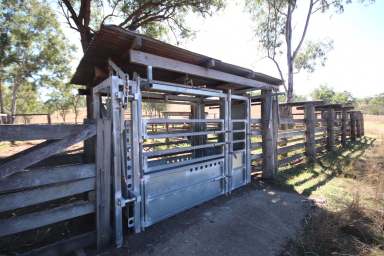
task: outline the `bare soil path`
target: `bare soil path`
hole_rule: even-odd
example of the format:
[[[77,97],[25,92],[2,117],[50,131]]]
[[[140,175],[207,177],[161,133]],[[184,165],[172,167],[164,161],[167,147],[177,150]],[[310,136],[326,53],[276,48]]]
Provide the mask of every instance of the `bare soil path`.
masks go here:
[[[165,255],[169,256],[192,255],[208,255],[212,256],[239,255],[251,255],[258,256],[279,255],[289,239],[294,239],[296,235],[302,226],[302,221],[311,208],[306,198],[295,193],[291,193],[274,190],[259,184],[252,184],[244,188],[238,190],[229,196],[224,196],[187,211],[150,227],[146,231],[136,235],[128,235],[123,248],[106,252],[105,255]]]

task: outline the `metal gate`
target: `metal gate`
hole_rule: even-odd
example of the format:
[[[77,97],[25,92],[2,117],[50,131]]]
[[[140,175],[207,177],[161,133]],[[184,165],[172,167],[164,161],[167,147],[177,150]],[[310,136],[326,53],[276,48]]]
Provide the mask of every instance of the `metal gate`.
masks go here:
[[[110,86],[104,105],[111,104],[104,111],[111,111],[114,155],[113,191],[115,198],[115,234],[118,246],[122,239],[122,211],[127,218],[128,227],[138,232],[155,223],[218,196],[229,193],[233,190],[250,182],[250,158],[249,154],[250,106],[249,98],[217,90],[207,89],[142,79],[135,77],[131,80],[115,66],[110,63],[115,69],[114,76],[103,82],[103,87]],[[189,105],[191,110],[190,118],[174,118],[168,117],[144,118],[143,108],[147,102],[185,105]],[[210,118],[206,111],[217,108],[219,118]]]

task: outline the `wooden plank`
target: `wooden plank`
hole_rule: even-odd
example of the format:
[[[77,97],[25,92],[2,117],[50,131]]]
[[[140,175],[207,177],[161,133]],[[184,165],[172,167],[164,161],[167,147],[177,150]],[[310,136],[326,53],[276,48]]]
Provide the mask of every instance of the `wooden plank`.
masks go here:
[[[135,50],[130,50],[130,62],[167,70],[168,70],[185,74],[189,74],[210,79],[212,79],[228,83],[248,86],[259,89],[270,89],[277,87],[270,84],[258,81],[235,75],[230,74],[220,71],[212,69],[167,58],[143,52]]]
[[[251,149],[252,150],[257,149],[262,147],[262,142],[257,142],[255,143],[251,143],[251,147],[250,145]]]
[[[84,215],[89,214],[94,212],[95,208],[94,204],[86,201],[79,201],[77,202],[57,207],[47,210],[32,213],[23,215],[8,219],[0,219],[0,237],[3,236],[14,234],[25,231],[30,230],[51,224],[70,219]]]
[[[291,151],[304,148],[306,143],[298,143],[296,144],[295,144],[287,146],[280,148],[277,150],[278,154],[282,154],[287,153]]]
[[[290,162],[301,159],[302,158],[305,156],[304,153],[298,153],[300,154],[296,154],[292,156],[285,158],[281,160],[279,160],[279,166],[283,166],[290,163]]]
[[[290,130],[292,131],[279,132],[278,137],[280,139],[285,139],[297,136],[303,136],[305,135],[305,131],[303,130]]]
[[[251,160],[259,160],[263,158],[263,153],[258,153],[260,154],[251,154]]]
[[[261,136],[262,135],[262,131],[260,130],[251,130],[250,133],[251,136]]]
[[[0,212],[8,211],[33,205],[57,199],[93,190],[95,189],[95,178],[89,178],[76,181],[48,186],[41,187],[30,190],[7,194],[0,196]]]
[[[83,248],[88,247],[94,244],[96,240],[96,232],[88,232],[86,233],[71,237],[67,239],[63,240],[35,249],[33,249],[25,253],[23,253],[19,256],[53,256],[66,255],[79,249]]]
[[[28,153],[24,154],[23,152],[16,154],[12,160],[6,162],[0,166],[0,178],[4,178],[13,174],[19,172],[32,165],[38,162],[51,156],[61,152],[71,145],[75,144],[93,136],[96,134],[96,129],[95,125],[87,125],[84,129],[77,133],[67,136],[60,140],[56,140],[46,144],[42,147],[37,145],[30,149]]]
[[[32,124],[28,125],[0,125],[0,141],[14,141],[37,140],[50,140],[61,139],[75,133],[78,133],[85,128],[85,125],[58,124],[51,125],[38,124]]]
[[[97,244],[98,250],[102,250],[108,246],[111,240],[111,224],[110,222],[111,218],[110,214],[111,210],[111,166],[112,162],[111,157],[111,135],[112,131],[111,126],[111,120],[98,118],[97,121],[97,156],[96,160],[97,170],[97,177],[96,200],[97,207],[96,216]]]
[[[95,177],[95,164],[81,164],[79,165],[73,165],[53,167],[45,167],[28,170],[21,172],[15,174],[4,179],[0,179],[0,193],[21,189],[26,189],[46,185],[57,183],[66,182],[87,178]]]

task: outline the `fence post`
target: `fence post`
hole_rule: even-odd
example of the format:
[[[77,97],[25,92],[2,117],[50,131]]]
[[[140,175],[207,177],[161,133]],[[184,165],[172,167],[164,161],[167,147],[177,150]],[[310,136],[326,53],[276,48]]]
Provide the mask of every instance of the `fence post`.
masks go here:
[[[111,204],[111,164],[112,166],[111,157],[112,146],[111,137],[111,119],[101,116],[100,109],[100,94],[93,92],[93,117],[95,118],[97,130],[96,137],[96,217],[97,249],[101,251],[109,245],[111,241],[111,226],[110,222]]]
[[[361,131],[360,129],[361,135],[362,136],[366,135],[365,134],[364,125],[364,119],[363,112],[360,111],[361,119],[360,127]]]
[[[47,116],[47,120],[48,124],[51,124],[51,116],[48,112]]]
[[[350,114],[350,119],[351,133],[350,135],[351,141],[356,141],[356,118],[355,111],[351,111]]]
[[[316,119],[315,112],[315,108],[313,104],[311,103],[306,103],[304,106],[305,123],[306,127],[306,143],[305,141],[306,154],[309,162],[315,162],[316,160],[316,153],[315,132],[315,123]]]
[[[362,116],[360,111],[357,111],[356,114],[357,114],[356,127],[356,134],[358,138],[361,138],[362,134],[361,124],[362,120]]]
[[[271,90],[262,90],[262,103],[261,107],[262,131],[262,137],[263,159],[263,178],[272,179],[274,178],[277,172],[278,167],[277,158],[277,127],[276,123],[277,115],[277,111],[278,105],[274,104],[274,102]]]
[[[343,108],[342,111],[341,128],[341,143],[343,147],[346,147],[347,141],[347,137],[346,139],[347,133],[347,112],[345,108]]]
[[[328,150],[333,151],[335,148],[335,133],[334,129],[335,117],[335,111],[333,108],[329,108],[327,111],[327,146]]]

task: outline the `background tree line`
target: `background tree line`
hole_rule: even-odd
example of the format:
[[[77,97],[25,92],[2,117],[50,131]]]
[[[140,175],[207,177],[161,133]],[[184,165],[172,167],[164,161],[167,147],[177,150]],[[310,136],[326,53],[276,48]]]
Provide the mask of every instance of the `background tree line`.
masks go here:
[[[83,52],[86,50],[96,31],[105,24],[116,24],[122,28],[136,31],[158,38],[162,38],[167,35],[173,35],[176,39],[189,37],[194,33],[185,22],[186,13],[197,13],[204,17],[212,14],[225,6],[225,0],[136,0],[132,1],[114,0],[109,1],[97,0],[60,0],[48,2],[44,0],[1,0],[0,5],[0,74],[0,112],[13,116],[17,113],[49,113],[58,112],[64,121],[68,112],[74,112],[77,118],[81,107],[85,106],[85,99],[77,94],[77,88],[69,83],[71,60],[75,50],[65,37],[60,27],[59,20],[53,9],[58,7],[67,25],[79,34]],[[328,51],[332,49],[332,41],[324,40],[317,42],[306,41],[306,36],[312,16],[331,10],[342,13],[345,5],[352,1],[348,0],[331,1],[321,0],[300,1],[294,0],[244,0],[245,6],[255,20],[255,35],[267,58],[275,64],[286,87],[287,97],[281,100],[303,100],[307,97],[295,95],[293,91],[293,75],[302,70],[314,72],[318,64],[325,65]],[[321,86],[310,95],[314,99],[322,99],[328,102],[353,102],[370,113],[382,113],[383,95],[360,100],[354,99],[349,92],[335,92],[331,87]],[[307,11],[296,33],[292,25],[296,11],[300,7]],[[152,111],[159,112],[165,106],[145,106]],[[293,46],[293,36],[297,36],[297,45]],[[373,2],[373,0],[358,0],[362,2]]]
[[[77,115],[80,106],[84,106],[84,99],[78,96],[74,86],[67,83],[71,74],[70,63],[74,49],[65,37],[55,14],[47,2],[35,0],[24,1],[14,0],[1,0],[0,5],[0,111],[9,115],[8,122],[13,122],[15,113],[52,113],[58,110],[64,122],[68,111],[73,111]]]

